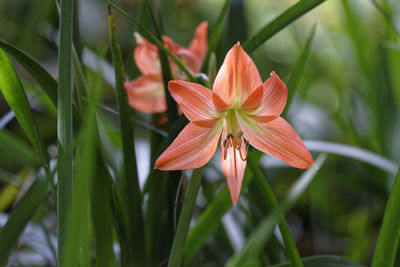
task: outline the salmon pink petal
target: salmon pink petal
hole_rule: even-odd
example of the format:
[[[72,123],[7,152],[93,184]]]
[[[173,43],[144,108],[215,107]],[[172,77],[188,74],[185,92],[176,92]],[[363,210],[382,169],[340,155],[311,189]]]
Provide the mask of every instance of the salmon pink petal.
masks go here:
[[[161,73],[161,69],[159,59],[157,47],[148,41],[138,34],[135,34],[137,45],[134,51],[134,59],[136,64],[140,71],[144,74],[150,74]]]
[[[163,41],[165,46],[169,51],[175,55],[176,55],[179,50],[184,49],[184,47],[174,42],[170,37],[163,35],[162,38]]]
[[[181,61],[191,72],[193,74],[200,72],[202,62],[198,58],[193,52],[188,49],[184,48],[183,48],[178,51],[177,51],[176,55]],[[178,66],[174,63],[173,65],[176,71],[182,72]],[[181,73],[181,75],[186,75],[183,73]]]
[[[141,76],[130,82],[125,82],[124,85],[128,96],[128,100],[131,107],[140,111],[148,113],[160,113],[166,111],[165,95],[163,82],[161,74],[147,74]]]
[[[251,93],[242,106],[242,110],[250,112],[252,114],[257,114],[257,116],[263,116],[274,115],[279,116],[283,110],[286,104],[287,94],[287,89],[285,85],[276,73],[272,72],[270,78],[266,82]]]
[[[313,163],[312,157],[302,141],[294,129],[281,117],[277,117],[276,119],[264,124],[260,123],[256,123],[259,129],[255,130],[250,128],[245,128],[241,125],[245,137],[251,145],[260,150],[277,158],[278,158],[292,166],[303,169],[309,168]]]
[[[247,161],[243,159],[244,155],[247,154],[246,145],[242,137],[240,141],[241,142],[240,151],[232,146],[224,148],[224,144],[226,139],[222,140],[221,138],[221,163],[223,172],[226,179],[232,202],[235,205],[238,201]]]
[[[228,105],[232,105],[235,99],[239,99],[241,105],[255,89],[262,84],[262,81],[258,71],[253,61],[246,53],[239,44],[235,44],[229,51],[225,58],[224,62],[217,75],[213,87],[213,91],[221,97]]]
[[[196,28],[194,37],[191,42],[189,48],[190,51],[196,55],[201,66],[207,51],[208,47],[208,23],[206,22],[202,22]]]
[[[221,127],[216,129],[200,127],[190,122],[182,131],[169,147],[165,150],[157,160],[154,167],[161,170],[172,170],[193,169],[198,168],[206,164],[211,158],[215,152],[222,129]]]
[[[213,120],[217,117],[218,113],[218,107],[215,106],[214,102],[218,104],[218,101],[213,101],[213,92],[200,84],[177,80],[178,81],[170,81],[168,86],[170,92],[172,96],[179,105],[182,111],[185,115],[190,121],[196,121]]]

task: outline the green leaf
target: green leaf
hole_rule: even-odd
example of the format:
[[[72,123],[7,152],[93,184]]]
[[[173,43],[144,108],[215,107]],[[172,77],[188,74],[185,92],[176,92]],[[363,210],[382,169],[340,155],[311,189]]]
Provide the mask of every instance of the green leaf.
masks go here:
[[[382,224],[379,234],[372,263],[372,267],[387,266],[394,266],[396,255],[397,250],[399,245],[400,235],[400,214],[398,208],[400,205],[400,168],[399,168],[390,194],[388,202],[386,206]]]
[[[269,209],[272,210],[277,209],[279,206],[278,202],[272,190],[267,182],[264,177],[258,165],[258,160],[251,155],[253,154],[249,154],[248,161],[249,166],[254,174],[256,179],[255,179],[258,189],[261,193],[263,200]],[[303,266],[296,245],[284,216],[280,216],[278,219],[278,223],[279,229],[281,233],[284,244],[285,249],[287,254],[292,261],[293,266]]]
[[[100,90],[92,90],[93,94],[88,104],[83,111],[84,116],[82,126],[77,141],[75,161],[74,177],[71,212],[71,224],[67,230],[66,245],[65,243],[66,254],[64,266],[90,266],[91,259],[89,242],[91,241],[91,213],[90,206],[91,186],[97,164],[96,150],[95,146],[97,142],[96,108]]]
[[[182,265],[184,253],[185,244],[190,224],[192,217],[194,207],[198,192],[200,188],[202,177],[204,167],[194,170],[188,186],[178,224],[176,234],[171,251],[169,260],[168,267],[179,267]]]
[[[92,181],[92,211],[93,230],[94,230],[96,254],[96,267],[106,267],[115,266],[115,263],[113,249],[113,233],[112,196],[112,185],[110,182],[111,178],[107,177],[108,172],[103,162],[98,162],[96,173],[96,179]]]
[[[48,170],[49,168],[48,164],[49,156],[43,141],[40,136],[35,119],[34,118],[27,97],[10,59],[4,50],[0,48],[0,89],[11,109],[13,110],[18,121],[25,133],[28,137],[34,148],[40,163],[42,165]]]
[[[58,129],[57,133],[58,137],[58,175],[57,198],[57,215],[58,255],[58,267],[66,267],[68,250],[66,245],[68,236],[68,229],[72,224],[70,213],[72,197],[73,177],[73,173],[74,167],[73,162],[73,138],[72,103],[72,48],[73,0],[61,0],[60,11],[60,31],[59,54],[59,76],[58,99]]]
[[[13,46],[4,41],[0,39],[0,48],[4,49],[7,53],[15,58],[30,74],[36,81],[43,90],[48,96],[51,100],[55,107],[57,104],[57,81],[43,68],[34,60],[24,53]]]
[[[189,80],[194,82],[197,80],[196,79],[180,60],[168,50],[160,40],[146,28],[135,19],[116,5],[108,0],[104,0],[104,1],[124,16],[130,21],[134,23],[138,28],[140,30],[144,33],[144,37],[154,43],[160,49],[171,58],[171,59],[187,76]]]
[[[27,224],[31,219],[44,198],[50,192],[50,188],[47,180],[43,177],[38,177],[12,211],[9,217],[7,222],[0,232],[0,267],[6,266],[9,257],[12,251],[16,246],[20,236],[22,232]],[[47,179],[51,179],[50,177]]]
[[[299,1],[288,9],[275,19],[271,22],[266,25],[261,29],[251,38],[243,44],[243,49],[249,53],[255,50],[260,46],[266,41],[280,31],[297,19],[306,13],[319,5],[326,0],[308,0],[306,1]]]
[[[130,244],[128,244],[132,252],[133,261],[140,265],[145,265],[145,256],[146,258],[142,207],[141,206],[141,194],[139,186],[135,153],[134,142],[134,134],[129,115],[129,105],[128,105],[126,92],[124,86],[124,71],[120,49],[116,42],[114,30],[115,26],[111,12],[111,8],[109,8],[109,15],[108,20],[110,41],[113,63],[115,71],[116,89],[118,109],[120,117],[120,123],[122,138],[124,161],[124,171],[126,180],[125,182],[127,206],[129,220],[131,232],[130,235]]]
[[[168,54],[164,53],[162,49],[158,48],[159,58],[160,58],[161,68],[163,80],[165,96],[166,96],[167,108],[168,124],[171,126],[173,122],[177,119],[178,112],[177,111],[177,103],[172,97],[168,89],[168,85],[169,81],[173,79],[170,67],[170,64],[168,60]],[[162,42],[162,35],[163,33],[158,24],[148,0],[144,0],[147,8],[147,11],[154,28],[155,34],[158,40]]]
[[[209,41],[208,44],[208,48],[201,70],[201,72],[206,73],[208,72],[207,68],[208,69],[211,56],[212,53],[215,52],[218,42],[220,39],[224,23],[226,19],[226,17],[230,2],[230,0],[226,0],[219,14],[218,18],[210,35]]]
[[[0,151],[5,154],[9,157],[18,162],[22,164],[26,164],[32,167],[38,167],[38,163],[34,153],[29,145],[15,135],[8,131],[4,129],[0,131]]]
[[[79,57],[75,48],[73,45],[72,50],[72,66],[73,76],[75,83],[75,87],[78,101],[79,109],[83,109],[83,100],[86,96],[87,90],[86,80],[81,63]]]
[[[186,243],[184,254],[184,265],[187,265],[201,248],[208,239],[211,234],[215,231],[220,223],[223,216],[232,206],[228,188],[224,187],[214,198],[212,202],[208,205],[207,209],[203,212],[197,220],[195,225],[190,229]],[[249,178],[245,176],[244,182],[249,180]]]
[[[207,207],[207,208],[200,216],[197,220],[195,225],[190,229],[187,240],[184,253],[184,263],[185,265],[189,263],[204,244],[209,237],[217,228],[220,223],[223,216],[232,206],[232,204],[228,188],[224,187],[213,199],[211,203]],[[253,178],[251,170],[247,167],[244,177],[242,185],[242,190],[247,187],[247,186]],[[253,156],[255,156],[258,161],[263,154],[258,151],[254,150],[249,152],[249,154],[257,154]]]
[[[312,41],[315,34],[316,25],[315,23],[311,30],[308,38],[304,48],[294,67],[294,68],[287,83],[288,93],[286,105],[282,115],[280,116],[285,116],[289,109],[294,96],[299,84],[305,68],[309,54]]]
[[[247,239],[247,241],[242,250],[235,253],[226,264],[227,267],[242,266],[248,261],[257,257],[272,234],[278,219],[290,209],[307,188],[326,159],[326,154],[321,154],[316,160],[313,166],[303,173],[303,174],[291,188],[280,206],[275,209],[258,224],[252,231]]]
[[[340,256],[330,255],[318,255],[320,256],[315,256],[302,258],[302,261],[305,267],[322,267],[320,266],[327,267],[361,267],[366,266],[355,262],[351,260]],[[292,267],[291,262],[284,262],[279,264],[273,265],[270,267]]]

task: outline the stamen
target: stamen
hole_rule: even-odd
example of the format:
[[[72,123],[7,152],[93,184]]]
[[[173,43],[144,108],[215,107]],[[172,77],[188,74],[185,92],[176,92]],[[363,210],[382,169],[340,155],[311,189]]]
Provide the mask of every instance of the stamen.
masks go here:
[[[225,147],[223,150],[224,161],[225,159],[226,161],[227,156],[228,148]]]

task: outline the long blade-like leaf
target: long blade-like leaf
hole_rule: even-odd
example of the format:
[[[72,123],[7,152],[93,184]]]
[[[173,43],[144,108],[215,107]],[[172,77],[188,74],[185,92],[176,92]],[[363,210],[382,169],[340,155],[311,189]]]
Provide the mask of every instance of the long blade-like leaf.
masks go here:
[[[177,111],[177,106],[176,102],[172,97],[168,89],[168,85],[169,81],[173,79],[168,58],[168,54],[164,53],[162,49],[158,48],[158,50],[161,66],[162,76],[163,78],[164,90],[166,98],[167,106],[168,124],[171,126],[176,119],[178,114]],[[145,0],[146,8],[147,11],[154,28],[155,34],[159,41],[162,42],[162,35],[163,33],[156,19],[150,4],[147,0]]]
[[[18,121],[25,133],[34,147],[36,153],[40,163],[42,165],[48,170],[49,168],[48,164],[49,156],[43,141],[40,136],[37,125],[32,112],[24,89],[18,77],[11,61],[6,52],[0,48],[0,88],[7,102],[11,108],[13,110]]]
[[[266,25],[260,30],[251,38],[243,44],[243,49],[250,53],[256,49],[260,46],[266,41],[298,18],[314,8],[324,2],[326,0],[308,0],[306,1],[299,1],[294,5],[288,9],[275,19],[271,22]]]
[[[67,252],[66,248],[67,230],[72,223],[70,213],[72,195],[73,173],[73,134],[72,111],[72,44],[73,4],[73,0],[61,0],[60,11],[60,31],[59,54],[59,72],[58,107],[58,163],[57,207],[57,214],[58,254],[58,267],[65,267]]]
[[[208,48],[201,70],[201,72],[206,73],[208,73],[208,70],[210,58],[212,53],[215,52],[218,42],[220,39],[221,34],[226,17],[229,6],[230,0],[226,0],[221,10],[212,32],[211,32],[208,44]]]
[[[331,255],[318,255],[320,256],[315,256],[302,258],[302,263],[303,261],[304,266],[309,267],[345,267],[343,266],[350,267],[361,267],[365,266],[351,260],[343,257]],[[290,267],[292,266],[291,262],[285,262],[283,263],[277,264],[270,267]]]
[[[198,192],[200,188],[203,170],[204,167],[192,171],[193,173],[189,183],[184,202],[180,216],[176,234],[171,251],[169,260],[168,267],[178,267],[182,265],[185,245],[190,223],[192,218],[193,211]]]
[[[187,76],[190,81],[196,81],[196,79],[180,60],[168,50],[160,40],[146,28],[142,25],[135,19],[116,5],[108,0],[103,0],[124,16],[130,21],[134,23],[145,35],[144,37],[148,39],[156,45],[160,49],[171,58],[171,59]]]
[[[67,231],[65,266],[90,266],[90,248],[89,243],[91,236],[91,220],[90,199],[91,191],[90,187],[94,176],[95,168],[97,159],[95,146],[97,139],[96,133],[97,129],[96,118],[95,114],[98,98],[100,94],[100,90],[92,90],[91,100],[84,110],[83,123],[79,135],[77,139],[76,158],[74,173],[73,194],[71,210],[71,224]]]
[[[0,48],[4,49],[7,53],[13,57],[29,72],[43,90],[49,97],[54,105],[57,106],[57,81],[43,68],[34,60],[24,53],[13,46],[4,41],[0,39]]]
[[[22,140],[15,135],[8,131],[4,129],[0,131],[0,152],[5,154],[17,162],[28,165],[32,167],[38,167],[38,163],[36,159],[35,155],[31,147]]]
[[[115,71],[116,91],[122,138],[124,161],[124,170],[126,181],[126,190],[128,213],[130,224],[131,233],[130,236],[131,242],[129,245],[132,251],[133,261],[140,265],[144,265],[146,255],[145,250],[144,228],[143,223],[143,216],[141,204],[141,194],[139,186],[137,169],[134,142],[133,143],[134,138],[133,129],[130,120],[129,113],[129,109],[126,92],[124,86],[124,71],[120,49],[116,42],[114,29],[115,27],[112,14],[111,13],[111,8],[109,8],[109,32],[112,57]]]
[[[299,84],[301,78],[305,68],[309,54],[312,41],[315,33],[316,25],[314,25],[310,33],[304,48],[294,67],[287,84],[288,92],[287,100],[285,108],[283,112],[284,116],[287,112],[289,108],[294,96]]]
[[[236,266],[242,266],[249,260],[258,255],[273,232],[278,218],[291,208],[294,204],[307,188],[326,159],[326,154],[321,154],[316,160],[313,166],[305,172],[291,188],[287,194],[285,199],[279,207],[275,209],[258,224],[253,230],[248,238],[246,243],[241,251],[235,253],[227,263],[225,266],[231,267]]]
[[[257,159],[250,154],[248,160],[248,164],[255,176],[258,190],[262,192],[263,200],[270,210],[277,209],[279,205],[277,200],[272,190],[269,185],[266,181],[263,174],[259,168]],[[291,233],[288,225],[283,215],[278,218],[278,224],[282,237],[287,254],[290,258],[292,260],[293,266],[303,266],[293,237]]]
[[[47,180],[43,177],[38,177],[21,199],[11,213],[7,222],[0,232],[0,267],[6,266],[9,257],[12,251],[17,244],[19,237],[24,229],[26,225],[31,219],[42,201],[46,195],[50,192],[50,188]]]
[[[229,191],[227,187],[225,187],[214,197],[212,202],[208,206],[206,210],[201,214],[196,223],[190,230],[187,240],[184,253],[184,261],[185,265],[189,263],[204,244],[209,237],[217,228],[220,223],[223,216],[232,207],[232,203],[230,197]],[[249,168],[247,168],[245,174],[243,181],[242,188],[246,188],[252,179],[253,174]],[[258,151],[254,150],[249,152],[251,154],[256,154],[255,157],[259,160],[262,154]]]
[[[387,266],[394,266],[396,254],[399,245],[400,235],[400,214],[398,209],[400,205],[400,169],[399,169],[396,176],[392,189],[385,211],[382,224],[378,238],[372,263],[372,267]]]

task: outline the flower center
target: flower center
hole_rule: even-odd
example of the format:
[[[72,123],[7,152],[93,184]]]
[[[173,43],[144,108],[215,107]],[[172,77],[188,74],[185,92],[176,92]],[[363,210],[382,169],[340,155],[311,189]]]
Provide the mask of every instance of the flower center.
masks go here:
[[[237,110],[232,108],[225,111],[225,121],[223,137],[222,151],[225,161],[230,149],[233,154],[234,160],[236,163],[236,158],[237,152],[242,160],[245,161],[247,160],[248,152],[248,141],[244,139],[243,132],[240,128],[237,118]]]

